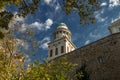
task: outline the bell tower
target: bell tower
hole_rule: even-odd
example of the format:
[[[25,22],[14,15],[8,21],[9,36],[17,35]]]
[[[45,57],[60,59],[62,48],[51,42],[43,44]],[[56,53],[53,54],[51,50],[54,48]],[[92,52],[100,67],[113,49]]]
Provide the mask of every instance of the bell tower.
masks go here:
[[[67,53],[72,51],[75,50],[76,47],[75,46],[72,42],[71,39],[71,33],[66,24],[65,23],[61,23],[55,30],[53,33],[53,36],[54,40],[52,42],[48,43],[48,56],[47,60],[49,61],[62,55],[67,54]]]

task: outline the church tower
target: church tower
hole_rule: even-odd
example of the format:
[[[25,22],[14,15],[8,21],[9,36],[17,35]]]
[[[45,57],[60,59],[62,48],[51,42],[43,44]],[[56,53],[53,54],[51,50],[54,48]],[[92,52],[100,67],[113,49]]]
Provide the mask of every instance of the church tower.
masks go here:
[[[120,19],[118,19],[118,20],[112,23],[109,27],[110,33],[112,34],[120,32]]]
[[[65,25],[67,24],[61,23],[56,29],[53,33],[53,36],[54,40],[52,42],[48,43],[48,56],[47,60],[49,61],[62,55],[67,54],[67,53],[72,51],[75,50],[76,47],[75,46],[72,42],[71,39],[71,33],[67,26]]]

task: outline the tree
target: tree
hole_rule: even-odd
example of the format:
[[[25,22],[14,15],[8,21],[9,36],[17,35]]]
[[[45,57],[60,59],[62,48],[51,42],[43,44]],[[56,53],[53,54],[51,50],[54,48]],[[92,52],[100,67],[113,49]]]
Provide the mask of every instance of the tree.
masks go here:
[[[66,60],[68,59],[64,57],[48,63],[49,62],[44,62],[44,64],[39,63],[41,62],[35,61],[33,62],[35,63],[27,63],[27,66],[26,63],[26,58],[24,54],[17,51],[16,50],[20,49],[16,47],[18,47],[18,45],[15,45],[20,41],[18,40],[10,33],[6,33],[4,38],[0,40],[0,71],[1,69],[0,74],[0,79],[3,80],[1,79],[10,80],[38,80],[36,79],[41,80],[72,80],[68,74],[68,73],[72,71],[76,65],[76,64],[71,63]]]
[[[0,38],[1,40],[4,36],[3,30],[5,29],[8,30],[8,25],[10,21],[14,15],[12,12],[8,12],[8,11],[2,9],[6,6],[8,7],[12,4],[17,6],[15,7],[18,7],[18,13],[15,15],[23,16],[24,17],[28,14],[30,13],[33,14],[36,8],[37,8],[40,1],[41,0],[1,0],[0,3],[1,3],[0,6]]]
[[[100,6],[100,2],[97,0],[63,0],[64,2],[64,8],[63,6],[64,11],[68,14],[72,12],[78,13],[78,14],[80,18],[80,22],[81,24],[94,23],[95,22],[95,18],[93,14],[94,14],[95,11],[99,10]]]
[[[14,15],[10,12],[4,11],[2,12],[0,12],[0,38],[1,40],[4,36],[4,30],[3,32],[4,29],[8,30],[8,25],[13,16]]]
[[[23,80],[25,79],[26,80],[26,79],[31,80],[37,80],[35,79],[42,80],[73,80],[71,79],[70,78],[67,74],[68,72],[72,71],[75,65],[76,64],[73,64],[67,61],[66,58],[62,58],[60,59],[59,59],[55,61],[53,61],[49,63],[40,64],[37,62],[33,63],[35,64],[30,64],[28,68],[25,72],[25,76]]]
[[[25,59],[24,55],[16,54],[12,53],[10,57],[8,54],[9,54],[9,50],[8,52],[4,54],[4,50],[3,53],[1,51],[0,56],[0,71],[1,69],[0,74],[1,75],[0,78],[2,80],[2,79],[9,80],[27,80],[25,79],[30,80],[72,80],[68,74],[68,73],[72,71],[76,65],[77,64],[73,64],[67,61],[68,60],[64,57],[56,60],[49,63],[45,62],[44,64],[40,64],[39,62],[35,61],[34,63],[30,63],[28,64],[26,69],[24,68],[25,64],[24,61],[25,63]],[[11,52],[11,48],[9,48],[10,50]],[[2,51],[4,49],[3,47]]]
[[[34,13],[35,9],[37,8],[40,1],[41,0],[1,0],[0,3],[0,36],[1,40],[0,45],[1,43],[0,61],[0,79],[13,80],[32,80],[36,79],[41,80],[70,80],[70,78],[67,73],[69,73],[72,69],[74,66],[75,65],[69,62],[65,59],[62,58],[57,60],[54,62],[41,64],[31,63],[28,64],[27,69],[24,68],[25,64],[25,56],[20,53],[18,53],[14,54],[16,47],[16,43],[17,39],[12,37],[7,36],[10,35],[11,35],[11,31],[9,29],[8,25],[10,21],[11,19],[12,21],[13,16],[15,16],[12,12],[8,12],[8,11],[2,9],[6,6],[8,7],[12,4],[16,5],[17,8],[18,6],[18,11],[17,15],[19,16],[23,16],[24,17],[30,13]],[[64,0],[64,9],[67,14],[74,11],[78,13],[80,17],[80,21],[82,24],[86,24],[89,20],[92,22],[94,22],[95,19],[93,15],[92,15],[94,11],[98,10],[99,6],[99,2],[96,0]],[[27,32],[27,34],[31,33],[32,32]]]
[[[6,36],[10,36],[8,37],[4,37],[4,38],[0,40],[0,79],[3,80],[12,80],[17,78],[15,77],[20,77],[18,76],[20,72],[21,74],[21,71],[23,71],[24,58],[23,55],[19,54],[16,54],[15,51],[16,45],[14,45],[18,42],[17,41],[14,37],[9,34],[7,35],[6,33]]]
[[[89,77],[89,75],[87,71],[86,70],[86,65],[84,63],[80,68],[76,69],[76,80],[90,80]]]
[[[95,17],[93,15],[94,12],[99,9],[99,1],[97,0],[63,0],[63,9],[68,15],[71,12],[79,13],[78,14],[80,17],[80,22],[81,24],[94,23],[95,19]],[[3,28],[8,29],[8,24],[12,18],[13,17],[13,13],[12,12],[8,12],[2,9],[6,6],[8,7],[12,4],[16,5],[17,8],[18,6],[18,13],[17,15],[25,17],[26,15],[30,13],[33,14],[36,8],[38,7],[40,0],[3,0],[5,1],[0,1],[1,5],[0,3],[0,27]],[[3,30],[2,28],[0,31],[0,38],[3,38],[4,36],[2,29]],[[10,17],[7,17],[8,16]],[[4,24],[5,23],[7,24]]]

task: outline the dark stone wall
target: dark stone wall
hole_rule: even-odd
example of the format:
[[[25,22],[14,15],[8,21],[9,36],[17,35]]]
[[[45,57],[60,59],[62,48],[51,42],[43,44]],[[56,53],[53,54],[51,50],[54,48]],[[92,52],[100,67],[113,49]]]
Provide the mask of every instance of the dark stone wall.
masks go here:
[[[90,80],[120,80],[120,33],[115,33],[117,34],[113,34],[106,37],[90,44],[83,47],[77,49],[71,52],[64,55],[63,56],[67,57],[68,60],[73,63],[77,63],[79,65],[76,67],[80,67],[82,64],[86,64],[87,67],[86,68],[87,71],[90,75]]]

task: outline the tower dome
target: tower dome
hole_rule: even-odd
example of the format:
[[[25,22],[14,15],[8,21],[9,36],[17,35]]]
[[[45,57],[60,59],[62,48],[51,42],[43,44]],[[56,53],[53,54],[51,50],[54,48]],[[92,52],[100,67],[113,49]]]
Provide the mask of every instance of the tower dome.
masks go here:
[[[75,50],[76,47],[75,46],[72,42],[71,37],[71,33],[66,24],[64,23],[60,23],[59,27],[58,25],[57,27],[53,33],[54,40],[52,42],[48,43],[48,56],[47,60],[49,61],[54,59],[58,57],[68,53],[74,50]]]
[[[53,34],[54,36],[55,41],[57,39],[59,39],[63,37],[67,37],[71,42],[71,32],[70,31],[65,23],[60,23],[60,24],[55,30]]]
[[[61,28],[68,29],[67,25],[64,23],[60,23],[60,24],[57,28],[57,29]]]

